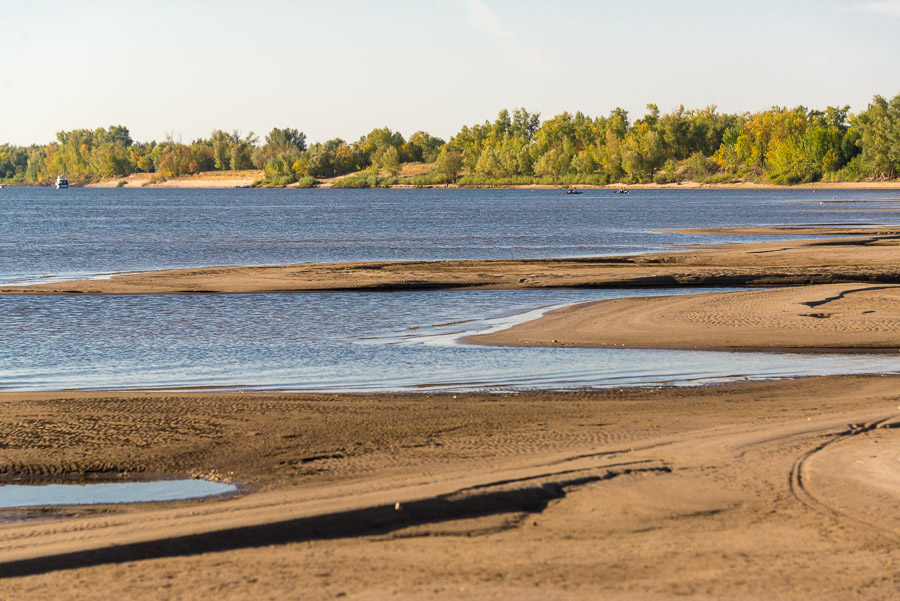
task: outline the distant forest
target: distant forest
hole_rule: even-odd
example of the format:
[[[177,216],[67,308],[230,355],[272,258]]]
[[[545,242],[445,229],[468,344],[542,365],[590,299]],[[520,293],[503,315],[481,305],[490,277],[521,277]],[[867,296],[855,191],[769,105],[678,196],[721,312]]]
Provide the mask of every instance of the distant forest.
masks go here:
[[[848,106],[819,109],[773,107],[759,113],[719,114],[714,106],[689,111],[682,106],[662,116],[656,105],[649,104],[645,115],[632,121],[625,110],[618,108],[603,118],[565,112],[546,121],[522,108],[501,111],[494,121],[464,127],[447,142],[420,130],[407,139],[386,127],[376,129],[352,143],[338,138],[308,146],[305,133],[293,128],[274,129],[262,140],[252,133],[213,131],[209,138],[186,144],[169,138],[161,142],[134,142],[126,126],[58,132],[55,143],[28,146],[0,145],[0,182],[48,185],[60,174],[67,174],[71,183],[85,183],[149,172],[158,180],[210,171],[258,169],[264,174],[256,186],[314,186],[324,179],[350,174],[335,184],[342,187],[373,187],[397,184],[428,185],[451,183],[462,185],[659,183],[752,181],[781,184],[827,181],[891,180],[897,178],[900,161],[900,94],[889,100],[876,95],[864,112],[853,115]],[[419,163],[418,175],[400,178],[406,163]]]

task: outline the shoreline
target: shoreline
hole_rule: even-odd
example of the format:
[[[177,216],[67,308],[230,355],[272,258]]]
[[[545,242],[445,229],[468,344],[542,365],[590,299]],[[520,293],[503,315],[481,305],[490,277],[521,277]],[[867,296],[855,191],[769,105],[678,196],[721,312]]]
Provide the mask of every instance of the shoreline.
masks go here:
[[[689,181],[663,184],[650,183],[632,184],[611,183],[602,185],[594,184],[487,184],[479,185],[435,184],[417,185],[401,183],[387,186],[383,189],[458,189],[489,190],[496,189],[525,190],[565,190],[571,188],[582,190],[601,190],[614,191],[624,187],[630,190],[768,190],[900,190],[900,180],[890,181],[822,182],[784,185],[752,182],[718,183],[712,184]],[[156,173],[139,173],[86,184],[69,185],[73,188],[187,188],[202,189],[249,188],[264,175],[262,171],[247,170],[239,172],[210,172],[197,175],[179,176],[155,182]],[[323,180],[322,184],[304,189],[333,189],[332,183],[348,175]],[[2,187],[53,187],[28,184],[3,184]],[[265,189],[297,189],[295,185],[289,184]],[[118,184],[122,181],[127,181],[123,186]]]
[[[528,393],[498,397],[488,394],[339,395],[128,392],[1,393],[0,474],[199,472],[224,475],[246,485],[245,493],[229,498],[162,503],[20,510],[0,521],[0,568],[5,592],[14,598],[49,599],[65,589],[73,598],[125,596],[139,600],[160,598],[159,582],[168,582],[167,597],[212,596],[225,600],[294,595],[299,578],[309,599],[397,596],[437,599],[508,599],[512,591],[528,598],[664,598],[702,589],[706,598],[787,599],[802,585],[805,596],[830,599],[888,598],[897,588],[886,561],[900,561],[900,516],[894,493],[900,478],[892,465],[900,454],[900,415],[896,395],[899,376],[846,376],[711,385],[707,387]]]

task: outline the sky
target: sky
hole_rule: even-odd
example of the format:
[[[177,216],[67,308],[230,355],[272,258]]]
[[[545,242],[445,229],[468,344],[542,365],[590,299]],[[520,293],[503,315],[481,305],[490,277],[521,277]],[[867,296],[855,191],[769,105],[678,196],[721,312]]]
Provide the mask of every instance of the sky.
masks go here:
[[[622,106],[636,119],[654,102],[664,114],[683,104],[687,109],[716,105],[720,112],[758,111],[774,106],[818,108],[850,105],[853,112],[863,110],[876,94],[890,98],[900,93],[900,1],[845,0],[553,0],[241,0],[0,0],[0,143],[47,144],[62,130],[125,124],[135,141],[163,140],[168,134],[187,143],[218,129],[264,135],[274,127],[300,129],[312,143],[337,137],[352,141],[384,125],[407,136],[420,129],[448,140],[463,126],[494,119],[500,109],[522,107],[548,118],[565,111],[600,116]]]

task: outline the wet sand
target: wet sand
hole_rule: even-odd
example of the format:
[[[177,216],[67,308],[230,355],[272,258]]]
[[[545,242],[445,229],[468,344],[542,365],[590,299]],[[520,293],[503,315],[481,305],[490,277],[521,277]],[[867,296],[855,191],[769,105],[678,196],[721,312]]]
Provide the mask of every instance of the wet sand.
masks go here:
[[[700,387],[490,395],[311,395],[216,393],[0,393],[0,470],[9,477],[77,473],[214,473],[248,485],[244,495],[225,499],[123,507],[27,510],[0,524],[0,572],[4,599],[104,598],[447,599],[671,599],[890,599],[900,587],[900,470],[900,376],[822,378]]]
[[[465,288],[529,288],[574,287],[620,288],[704,286],[767,286],[821,284],[841,282],[900,283],[900,266],[896,259],[900,241],[900,232],[895,228],[876,228],[865,236],[851,229],[829,229],[827,234],[843,236],[820,240],[783,241],[709,246],[652,254],[576,259],[554,259],[357,262],[238,267],[209,267],[120,275],[107,279],[0,287],[0,294],[169,294],[419,290]]]

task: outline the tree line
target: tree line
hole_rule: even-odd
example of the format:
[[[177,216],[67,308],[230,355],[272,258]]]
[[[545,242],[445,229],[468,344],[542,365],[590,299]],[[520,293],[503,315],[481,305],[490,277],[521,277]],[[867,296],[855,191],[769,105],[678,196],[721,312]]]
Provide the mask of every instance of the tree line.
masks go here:
[[[754,113],[720,114],[714,106],[689,110],[681,106],[663,115],[652,103],[642,117],[632,120],[621,107],[600,118],[566,112],[542,121],[539,114],[520,109],[500,111],[495,120],[461,128],[448,142],[419,130],[407,139],[386,127],[378,128],[350,143],[339,138],[308,145],[305,133],[293,128],[275,128],[261,141],[255,134],[214,130],[209,137],[184,144],[169,137],[161,142],[134,142],[125,126],[59,132],[52,144],[27,146],[0,145],[0,181],[41,185],[51,184],[58,174],[67,174],[71,182],[84,183],[148,172],[159,180],[211,171],[258,169],[263,173],[258,186],[316,185],[320,180],[350,174],[335,184],[346,187],[367,187],[406,183],[414,185],[457,183],[461,185],[646,183],[754,181],[779,184],[896,179],[900,165],[900,94],[889,100],[877,95],[865,110],[854,116],[848,106],[817,109],[776,107]],[[405,163],[424,165],[414,177],[401,176]]]

